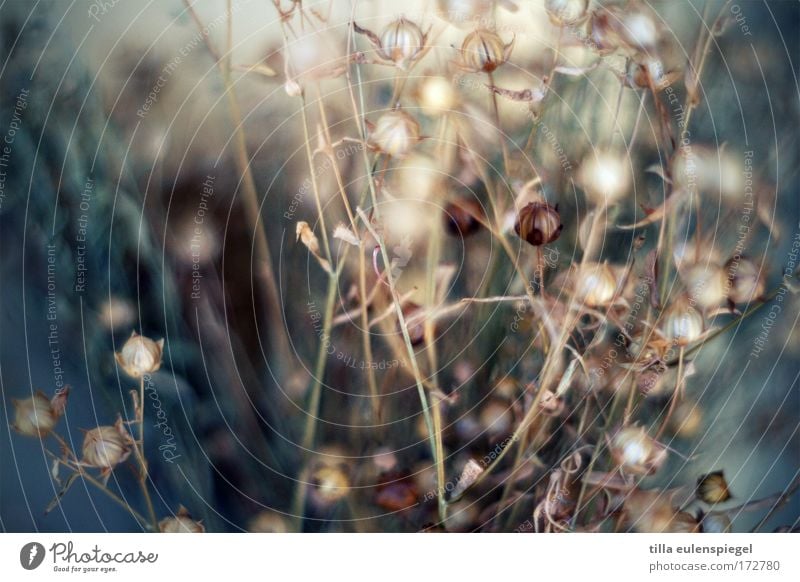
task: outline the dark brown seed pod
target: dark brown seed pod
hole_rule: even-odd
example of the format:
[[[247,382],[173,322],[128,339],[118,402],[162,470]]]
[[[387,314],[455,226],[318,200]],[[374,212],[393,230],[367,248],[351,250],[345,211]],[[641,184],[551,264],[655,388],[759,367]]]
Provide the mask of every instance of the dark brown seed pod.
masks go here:
[[[479,203],[473,199],[463,198],[447,204],[444,210],[444,223],[445,229],[450,235],[464,237],[471,235],[478,231],[481,225],[478,218],[482,216],[482,209]]]
[[[725,502],[731,498],[731,494],[726,480],[723,471],[719,470],[702,476],[698,479],[697,486],[697,497],[708,504],[713,504]]]
[[[531,202],[519,211],[514,229],[518,236],[533,246],[538,246],[551,243],[559,237],[563,226],[560,221],[560,215],[556,207],[551,206],[545,202]]]
[[[387,473],[382,476],[379,483],[376,488],[375,504],[385,510],[391,512],[395,512],[404,510],[414,506],[418,503],[418,492],[414,483],[407,475],[400,473]]]

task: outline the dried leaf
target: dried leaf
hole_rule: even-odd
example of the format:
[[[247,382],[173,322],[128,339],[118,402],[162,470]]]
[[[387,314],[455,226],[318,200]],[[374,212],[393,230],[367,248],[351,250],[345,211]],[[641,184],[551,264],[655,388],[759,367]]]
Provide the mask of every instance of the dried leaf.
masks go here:
[[[357,247],[360,246],[361,242],[357,235],[349,228],[343,224],[336,225],[333,235],[333,237],[340,240]]]
[[[72,485],[76,480],[80,473],[75,472],[70,475],[67,479],[64,485],[51,502],[46,506],[44,514],[47,515],[57,507],[60,503],[60,501],[67,492]]]
[[[252,65],[234,65],[233,68],[234,70],[241,71],[247,73],[255,73],[265,77],[273,77],[277,75],[277,72],[275,70],[263,63],[256,63]]]

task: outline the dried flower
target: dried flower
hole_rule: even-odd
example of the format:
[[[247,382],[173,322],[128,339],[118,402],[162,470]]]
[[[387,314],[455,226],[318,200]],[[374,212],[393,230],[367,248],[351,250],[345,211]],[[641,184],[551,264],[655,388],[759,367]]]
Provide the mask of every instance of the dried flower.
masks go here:
[[[619,201],[627,192],[630,186],[631,178],[630,161],[624,156],[608,152],[599,152],[586,157],[581,165],[578,177],[578,182],[585,191],[590,199],[597,204],[605,206]]]
[[[384,28],[381,34],[378,52],[384,59],[394,62],[399,68],[405,69],[416,60],[424,48],[427,37],[416,23],[401,16]]]
[[[121,418],[114,426],[100,426],[86,432],[82,448],[82,459],[84,463],[90,466],[109,470],[127,459],[131,452],[132,439],[123,426]]]
[[[337,502],[343,498],[349,493],[350,487],[350,480],[341,466],[321,466],[312,473],[310,496],[319,506],[327,506]]]
[[[158,524],[160,532],[165,533],[205,533],[205,528],[201,522],[194,520],[186,508],[181,506],[175,516],[162,519]]]
[[[587,263],[576,272],[575,279],[575,298],[590,307],[607,306],[612,300],[616,292],[617,282],[613,272],[606,263]]]
[[[726,295],[726,275],[720,267],[712,263],[703,262],[689,266],[682,274],[682,278],[686,287],[690,301],[706,308],[712,308],[720,305]]]
[[[711,504],[721,503],[729,500],[731,496],[727,482],[724,476],[724,472],[720,470],[701,476],[697,482],[697,497],[706,503]]]
[[[645,429],[641,427],[629,426],[620,430],[612,437],[610,445],[612,457],[621,468],[631,473],[642,475],[647,475],[656,472],[663,464],[667,457],[667,451],[665,447],[648,435]]]
[[[419,123],[409,114],[399,109],[395,109],[384,114],[380,117],[371,132],[369,139],[370,146],[381,153],[397,158],[403,158],[407,156],[415,145],[421,140]]]
[[[64,412],[69,387],[66,387],[49,400],[43,392],[37,390],[32,397],[22,400],[11,399],[15,410],[15,419],[12,428],[19,433],[25,436],[43,437],[51,432]]]
[[[573,26],[579,23],[586,17],[588,12],[589,0],[545,0],[545,8],[550,19],[555,26]]]
[[[441,76],[434,76],[432,77],[427,77],[422,81],[418,92],[419,102],[423,112],[428,115],[440,115],[449,112],[455,107],[457,100],[457,96],[451,81]]]
[[[449,234],[456,236],[465,237],[475,233],[480,229],[481,224],[477,217],[483,216],[482,207],[477,201],[471,198],[463,198],[448,203],[445,208],[443,215],[445,228]]]
[[[531,202],[520,210],[514,228],[517,235],[533,246],[538,246],[551,243],[559,237],[563,227],[557,207],[553,207],[545,202]]]
[[[690,303],[686,298],[680,298],[665,312],[663,319],[663,331],[667,338],[678,346],[685,346],[699,338],[702,334],[704,330],[704,321],[703,317]]]
[[[115,355],[117,363],[129,375],[135,378],[139,378],[147,374],[153,373],[159,369],[161,365],[162,355],[164,340],[154,341],[144,336],[139,335],[134,331],[131,336],[124,344],[121,351]]]
[[[728,297],[731,302],[735,304],[745,304],[761,297],[764,292],[764,279],[761,271],[758,266],[749,259],[741,258],[732,258],[725,264],[725,270],[728,275]]]
[[[462,44],[461,51],[461,66],[467,71],[490,73],[507,61],[513,48],[514,40],[505,45],[497,33],[483,28],[479,28],[467,35]]]

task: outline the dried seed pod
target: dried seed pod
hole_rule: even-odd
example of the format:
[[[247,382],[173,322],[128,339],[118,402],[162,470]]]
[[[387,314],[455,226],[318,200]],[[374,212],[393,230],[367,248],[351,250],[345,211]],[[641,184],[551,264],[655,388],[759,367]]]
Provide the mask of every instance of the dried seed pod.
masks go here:
[[[205,533],[205,528],[201,522],[193,519],[191,515],[185,507],[181,506],[175,516],[162,519],[159,523],[159,529],[161,533]]]
[[[687,513],[677,511],[673,506],[671,496],[668,492],[655,490],[647,491],[635,489],[626,496],[623,506],[627,520],[634,530],[643,533],[668,533],[677,532],[690,533],[699,531],[699,525],[694,517]]]
[[[503,400],[492,398],[483,407],[479,415],[479,421],[484,431],[491,437],[505,435],[511,432],[513,424],[513,415],[511,407]]]
[[[410,115],[400,109],[396,109],[383,114],[376,123],[369,137],[369,145],[374,149],[391,157],[400,158],[406,157],[417,143],[421,140],[419,123]]]
[[[533,246],[538,246],[551,243],[559,237],[563,227],[557,207],[553,207],[545,202],[531,202],[519,211],[514,229],[518,236]]]
[[[128,458],[131,452],[132,439],[123,426],[121,419],[113,426],[100,426],[86,432],[82,447],[82,461],[87,465],[107,470],[111,469]]]
[[[289,529],[288,525],[284,516],[274,511],[266,510],[259,513],[249,522],[248,531],[254,533],[288,533]]]
[[[441,76],[426,77],[420,85],[418,92],[419,102],[423,112],[428,115],[440,115],[452,111],[457,102],[457,96],[451,81]]]
[[[426,43],[426,35],[417,24],[401,16],[386,26],[381,33],[378,49],[379,54],[385,59],[394,62],[400,69],[405,69],[418,58]]]
[[[22,400],[11,399],[15,410],[15,417],[11,427],[23,436],[44,437],[53,430],[64,411],[69,388],[65,387],[62,391],[56,394],[51,401],[43,392],[37,390],[32,397]]]
[[[550,390],[546,390],[542,395],[538,404],[544,415],[556,417],[559,416],[563,413],[565,406],[565,401]]]
[[[558,26],[573,26],[579,23],[586,18],[588,12],[589,0],[545,0],[545,9],[553,25]]]
[[[159,369],[161,364],[164,340],[154,341],[144,336],[139,335],[134,331],[131,336],[125,343],[122,348],[121,352],[114,354],[118,364],[127,374],[135,378],[139,378],[147,374],[153,373]]]
[[[491,17],[491,12],[494,7],[494,0],[437,0],[437,13],[441,18],[458,27],[462,28],[474,25],[474,23],[484,22]]]
[[[478,231],[481,225],[477,217],[482,217],[483,213],[481,205],[475,200],[471,198],[462,198],[457,200],[450,202],[445,206],[443,215],[445,230],[453,236],[466,237]]]
[[[611,454],[617,464],[623,469],[628,472],[640,475],[647,475],[655,472],[665,463],[667,456],[667,451],[665,447],[648,435],[644,428],[631,426],[620,430],[612,437],[610,445]]]
[[[608,305],[612,300],[616,292],[617,282],[613,272],[607,263],[587,263],[575,273],[574,289],[576,299],[591,307],[599,307]]]
[[[135,306],[129,301],[113,296],[102,304],[98,317],[100,324],[106,329],[113,332],[116,329],[129,328],[136,320],[137,314]]]
[[[667,338],[675,344],[681,346],[685,346],[698,339],[702,334],[704,330],[704,318],[684,297],[676,301],[666,312],[663,317],[663,326],[662,330]]]
[[[462,44],[461,51],[461,64],[464,69],[474,72],[491,73],[508,60],[512,49],[514,40],[505,45],[497,33],[483,28],[479,28],[467,35]]]
[[[692,438],[696,435],[702,426],[703,420],[703,413],[700,405],[689,400],[681,400],[677,406],[670,422],[670,427],[676,436],[687,439]]]
[[[414,481],[405,474],[393,472],[385,474],[381,477],[376,488],[375,504],[387,511],[392,512],[397,512],[415,506],[418,502],[419,495]]]
[[[690,301],[704,308],[718,307],[725,298],[727,285],[725,272],[718,266],[711,263],[702,262],[690,266],[683,272],[681,277],[686,287]]]
[[[607,152],[597,152],[584,159],[579,170],[578,181],[590,199],[596,204],[603,206],[615,203],[622,199],[628,191],[631,181],[630,161],[624,155]]]
[[[342,467],[336,466],[322,466],[313,471],[311,478],[311,488],[309,492],[309,496],[315,504],[321,507],[325,507],[334,504],[349,494],[350,486],[350,480]]]
[[[711,504],[721,503],[729,500],[731,496],[727,482],[724,476],[724,472],[720,470],[701,476],[697,482],[697,497],[706,503]]]
[[[739,258],[738,261],[735,257],[728,260],[725,266],[725,270],[728,276],[728,299],[735,304],[745,304],[760,298],[764,293],[765,285],[761,270],[757,265],[750,260],[745,258]]]

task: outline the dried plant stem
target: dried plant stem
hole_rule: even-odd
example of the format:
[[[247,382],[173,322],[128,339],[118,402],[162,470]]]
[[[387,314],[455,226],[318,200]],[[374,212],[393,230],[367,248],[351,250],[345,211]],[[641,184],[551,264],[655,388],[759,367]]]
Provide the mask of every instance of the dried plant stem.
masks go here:
[[[150,520],[155,530],[158,530],[158,523],[153,504],[148,487],[148,479],[149,475],[147,463],[144,452],[144,375],[140,379],[139,401],[137,408],[138,416],[137,420],[138,428],[138,441],[134,440],[134,448],[140,467],[138,478],[138,482],[144,498]]]
[[[254,258],[261,265],[257,272],[264,285],[265,304],[272,317],[281,321],[280,296],[275,278],[270,249],[263,222],[260,218],[260,209],[257,191],[249,160],[241,112],[234,86],[231,80],[231,54],[229,37],[229,49],[223,60],[203,30],[207,30],[194,9],[190,0],[183,0],[221,74],[234,132],[235,162],[241,179],[246,217],[250,219],[254,238]],[[292,354],[282,325],[276,325],[271,321],[267,327],[271,342],[280,356],[275,360],[287,363],[292,361]],[[232,27],[232,6],[228,1],[227,11],[229,35]]]
[[[671,398],[669,408],[654,438],[657,440],[661,438],[667,427],[673,415],[679,401],[682,395],[682,388],[684,369],[685,346],[681,346],[679,350],[676,386]]]

